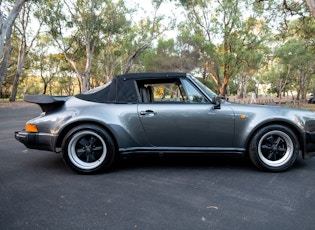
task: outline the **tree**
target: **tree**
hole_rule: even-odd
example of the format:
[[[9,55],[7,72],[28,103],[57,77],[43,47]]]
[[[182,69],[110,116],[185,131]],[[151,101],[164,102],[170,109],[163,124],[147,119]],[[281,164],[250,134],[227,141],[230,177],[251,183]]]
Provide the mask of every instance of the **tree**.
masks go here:
[[[140,72],[145,71],[144,63],[142,58],[145,51],[153,45],[154,41],[161,37],[166,30],[173,28],[174,22],[171,17],[166,17],[160,13],[160,7],[163,1],[153,1],[153,10],[142,15],[143,11],[140,6],[130,6],[122,10],[113,12],[113,15],[110,15],[113,25],[113,30],[107,32],[101,41],[97,50],[95,61],[92,70],[93,77],[92,84],[96,84],[99,82],[108,82],[116,75],[131,72]],[[135,20],[129,20],[129,18],[133,19]],[[125,7],[123,4],[121,7]]]
[[[158,43],[156,48],[151,48],[144,53],[142,61],[145,67],[145,71],[152,72],[164,71],[167,72],[190,72],[198,67],[199,54],[196,53],[194,49],[190,50],[187,44],[190,41],[181,42],[185,39],[184,36],[179,36],[176,45],[174,39],[166,39],[168,40],[159,39]]]
[[[130,44],[133,39],[129,39],[133,34],[131,27],[131,22],[127,18],[130,11],[126,8],[122,0],[117,1],[103,0],[82,1],[72,0],[74,1],[66,0],[62,1],[51,1],[47,8],[45,9],[46,23],[50,28],[50,32],[54,39],[58,47],[63,53],[77,75],[82,93],[90,88],[91,75],[94,66],[101,70],[101,66],[107,69],[102,75],[109,80],[117,67],[119,62],[121,67],[123,61],[121,56],[132,49],[127,49],[126,44]],[[124,67],[124,72],[128,72],[134,60],[148,46],[145,44],[139,46],[135,53],[132,54]],[[96,54],[99,58],[95,59]],[[63,10],[65,6],[67,11]]]
[[[164,40],[159,38],[157,46],[158,47],[149,49],[143,56],[143,62],[145,67],[145,71],[151,72],[166,71],[164,72],[178,71],[182,71],[179,69],[180,67],[178,64],[179,56],[176,55],[175,51],[175,47],[174,40],[172,39]]]
[[[162,35],[166,30],[171,30],[174,26],[174,20],[172,20],[167,26],[162,23],[164,16],[157,14],[164,0],[152,0],[152,4],[154,9],[152,18],[150,17],[144,20],[140,20],[140,24],[133,35],[135,44],[133,45],[132,52],[128,56],[127,61],[124,72],[127,73],[129,72],[134,62],[140,55],[143,52],[149,47],[151,46],[152,42]]]
[[[90,74],[93,55],[98,42],[101,38],[103,26],[105,26],[103,19],[106,17],[106,11],[111,10],[107,7],[113,4],[109,1],[91,0],[93,1],[71,1],[65,0],[63,1],[49,1],[47,5],[43,7],[43,11],[45,18],[46,25],[50,28],[50,33],[54,39],[59,49],[64,53],[65,57],[76,73],[80,84],[81,91],[84,92],[90,88]]]
[[[24,5],[28,0],[16,0],[12,8],[9,12],[7,18],[4,12],[0,9],[0,65],[1,63],[0,70],[0,92],[1,90],[2,84],[5,76],[9,57],[10,57],[11,47],[10,38],[11,40],[12,29],[14,22],[21,10]],[[1,0],[0,3],[0,7],[2,7],[3,1]],[[10,2],[7,2],[8,5],[5,6],[8,6]]]
[[[35,6],[31,4],[25,4],[22,9],[22,11],[19,17],[18,18],[16,27],[18,32],[19,38],[18,56],[16,65],[17,65],[16,75],[15,76],[9,101],[13,102],[16,99],[17,91],[18,86],[21,74],[22,74],[24,62],[34,42],[40,31],[41,27],[41,24],[37,29],[37,30],[33,32],[30,27],[32,27],[33,23],[31,18],[33,15]]]
[[[208,1],[203,0],[185,1],[181,1],[187,12],[188,22],[185,23],[186,30],[195,42],[195,48],[198,49],[201,56],[201,63],[204,73],[204,77],[209,76],[216,83],[219,93],[224,96],[228,93],[227,88],[230,79],[237,75],[246,68],[248,69],[249,61],[255,53],[262,42],[258,35],[263,30],[257,31],[258,26],[254,23],[262,24],[249,15],[247,22],[241,11],[249,9],[250,5],[247,1],[229,0],[217,1],[219,0],[212,0],[210,5]],[[259,60],[256,60],[256,68]],[[255,59],[259,58],[256,55]],[[254,65],[254,62],[249,65]]]
[[[315,0],[306,0],[306,2],[312,16],[315,17]]]
[[[238,85],[238,90],[237,94],[238,98],[243,98],[245,92],[251,92],[247,90],[247,85],[250,80],[252,86],[256,81],[255,76],[264,63],[265,56],[269,53],[269,49],[266,44],[270,39],[268,39],[269,35],[269,30],[264,21],[257,19],[253,17],[250,17],[243,21],[241,26],[234,39],[235,40],[234,44],[236,52],[235,53],[237,56],[237,60],[235,64],[239,67],[235,72],[234,81]],[[251,91],[257,93],[257,89],[253,90],[253,86]]]
[[[33,53],[34,59],[33,57],[33,61],[32,70],[39,75],[42,80],[43,84],[43,90],[42,94],[46,94],[47,92],[48,87],[56,77],[61,75],[62,72],[60,66],[63,63],[64,59],[64,55],[62,54],[53,54],[48,52],[48,47],[45,47],[43,43],[42,45],[38,46],[37,53]],[[47,38],[42,41],[47,41]],[[49,93],[52,94],[52,92]]]
[[[132,10],[127,9],[122,1],[111,10],[108,10],[107,16],[104,20],[103,24],[104,24],[102,39],[100,39],[96,51],[96,56],[92,71],[94,73],[96,81],[104,83],[110,81],[115,74],[121,74],[125,72],[125,64],[128,56],[128,52],[131,52],[132,48],[132,43],[134,40],[134,34],[136,29],[132,27],[131,21],[127,19],[128,14],[130,14]]]

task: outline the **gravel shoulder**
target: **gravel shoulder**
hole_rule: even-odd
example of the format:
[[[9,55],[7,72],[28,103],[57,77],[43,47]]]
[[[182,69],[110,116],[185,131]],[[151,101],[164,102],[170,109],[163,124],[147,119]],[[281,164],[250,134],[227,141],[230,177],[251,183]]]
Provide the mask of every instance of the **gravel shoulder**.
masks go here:
[[[38,108],[38,105],[22,101],[16,102],[11,102],[1,101],[0,104],[0,110],[3,109],[11,109],[28,108]]]

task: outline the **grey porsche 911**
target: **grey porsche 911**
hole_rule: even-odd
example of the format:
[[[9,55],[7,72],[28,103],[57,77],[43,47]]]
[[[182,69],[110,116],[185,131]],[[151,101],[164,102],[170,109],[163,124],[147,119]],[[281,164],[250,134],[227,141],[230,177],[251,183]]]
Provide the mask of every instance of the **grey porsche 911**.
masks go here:
[[[46,150],[61,153],[65,163],[78,173],[88,174],[102,172],[109,169],[118,155],[147,154],[169,154],[173,153],[242,156],[248,155],[255,166],[262,170],[277,172],[285,170],[293,165],[299,154],[305,159],[315,156],[315,113],[311,111],[285,108],[280,106],[248,105],[231,103],[222,99],[190,74],[184,73],[134,73],[117,76],[111,82],[82,94],[70,97],[57,97],[45,95],[26,95],[24,101],[38,104],[43,111],[39,116],[27,122],[24,130],[15,132],[15,138],[29,148],[33,149]]]

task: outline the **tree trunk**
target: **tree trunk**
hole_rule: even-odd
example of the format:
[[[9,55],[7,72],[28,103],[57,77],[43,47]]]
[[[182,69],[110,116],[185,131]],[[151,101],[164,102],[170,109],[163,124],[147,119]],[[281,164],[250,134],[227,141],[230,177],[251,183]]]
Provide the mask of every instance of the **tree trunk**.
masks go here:
[[[237,99],[243,99],[244,95],[244,87],[242,83],[241,82],[239,88],[238,86],[237,95]]]
[[[26,31],[27,21],[24,21],[25,14],[26,12],[24,8],[23,15],[23,23],[22,21],[23,27],[22,25],[23,29],[21,31],[21,42],[20,42],[18,58],[17,63],[17,73],[14,80],[13,87],[11,95],[9,99],[10,102],[14,102],[16,99],[17,91],[21,74],[22,74],[24,62],[26,56],[28,52],[27,48],[26,37]]]
[[[21,76],[24,62],[25,54],[26,54],[25,51],[20,51],[21,53],[20,52],[21,57],[18,58],[18,66],[17,73],[15,77],[13,85],[12,92],[9,99],[10,102],[14,102],[16,99],[17,91],[19,83],[20,77]]]
[[[220,95],[225,96],[226,96],[227,92],[227,85],[229,80],[229,76],[224,76],[223,82],[220,88]]]
[[[28,52],[39,32],[39,30],[38,29],[37,33],[32,40],[29,47],[27,47],[27,43],[26,38],[27,35],[26,28],[28,24],[29,20],[29,9],[25,11],[25,7],[24,7],[21,25],[22,29],[20,30],[21,34],[21,41],[20,45],[19,50],[17,65],[17,72],[14,80],[12,92],[9,100],[12,102],[16,100],[17,90],[21,74],[22,74],[25,57],[27,56]],[[22,9],[24,5],[28,0],[19,0],[21,1],[16,1],[16,3],[14,7],[15,8],[17,7],[19,10],[16,15],[14,19],[15,20],[18,14]],[[9,34],[13,33],[12,32],[12,25],[7,31],[7,35],[6,39],[8,44],[9,42],[9,47],[11,47],[10,45],[10,41],[11,39]],[[3,82],[0,79],[1,83]],[[8,57],[9,59],[9,54]]]
[[[315,0],[306,0],[306,2],[312,16],[315,17]]]
[[[11,45],[11,39],[10,39],[12,32],[12,27],[9,27],[11,28],[7,31],[6,42],[6,50],[3,58],[1,63],[0,70],[0,92],[2,87],[2,86],[4,79],[6,75],[7,70],[8,62],[12,48]]]
[[[80,89],[80,93],[82,93],[90,89],[90,70],[92,62],[92,57],[94,49],[93,47],[92,50],[91,50],[87,48],[87,57],[85,69],[84,73],[81,72],[78,67],[76,62],[72,59],[71,58],[69,54],[65,51],[63,51],[66,59],[70,64],[74,70],[76,74],[79,81]]]
[[[17,63],[17,73],[14,80],[12,92],[9,100],[10,102],[14,102],[16,98],[17,93],[17,89],[19,84],[20,77],[22,73],[24,62],[25,58],[27,54],[27,49],[26,51],[27,46],[26,43],[25,32],[22,36],[22,39],[20,45],[18,58]]]
[[[10,102],[14,102],[16,98],[17,92],[17,90],[19,82],[20,75],[17,73],[17,75],[16,75],[13,83],[13,87],[9,100]]]
[[[16,1],[13,8],[7,17],[6,21],[4,15],[3,16],[0,10],[0,60],[3,56],[3,52],[5,41],[8,38],[7,33],[12,27],[16,18],[21,10],[23,6],[28,0],[16,0]],[[1,0],[0,2],[1,4]]]
[[[8,20],[5,20],[3,15],[2,15],[0,10],[0,58],[1,62],[0,71],[0,90],[1,92],[3,82],[6,74],[8,62],[11,52],[11,39],[12,29],[14,22],[22,8],[24,4],[27,0],[18,0],[20,1],[16,1],[16,2],[7,19]],[[4,44],[6,44],[5,52],[3,55],[4,49]]]
[[[44,81],[44,85],[43,94],[45,95],[47,91],[48,84],[45,82]]]
[[[141,53],[148,48],[151,41],[149,42],[144,44],[136,50],[133,56],[128,60],[127,65],[125,69],[124,73],[128,73],[130,71],[131,67],[133,64],[134,60],[136,60]]]

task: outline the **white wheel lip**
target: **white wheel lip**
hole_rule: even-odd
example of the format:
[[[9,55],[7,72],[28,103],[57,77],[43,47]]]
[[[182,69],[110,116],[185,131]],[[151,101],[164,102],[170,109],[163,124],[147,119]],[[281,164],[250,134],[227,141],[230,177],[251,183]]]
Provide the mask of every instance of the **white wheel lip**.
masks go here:
[[[84,131],[80,131],[73,136],[70,141],[67,148],[68,155],[69,159],[74,166],[79,168],[82,170],[92,170],[100,166],[104,161],[106,157],[107,153],[107,149],[106,144],[104,140],[100,135],[95,132],[88,130],[82,130]],[[81,160],[77,155],[75,149],[76,144],[80,138],[81,138],[86,135],[92,135],[96,137],[101,141],[103,149],[103,151],[101,157],[97,160],[93,162],[86,162]]]
[[[280,167],[284,165],[288,162],[289,162],[292,156],[293,154],[294,156],[294,145],[292,140],[289,135],[282,131],[278,130],[274,130],[266,133],[261,137],[259,142],[258,145],[258,155],[262,162],[271,167]],[[271,136],[269,135],[277,135],[284,139],[284,140],[286,143],[287,147],[285,155],[280,159],[275,161],[270,160],[266,158],[265,157],[262,152],[261,150],[263,139],[264,141],[267,136]]]

